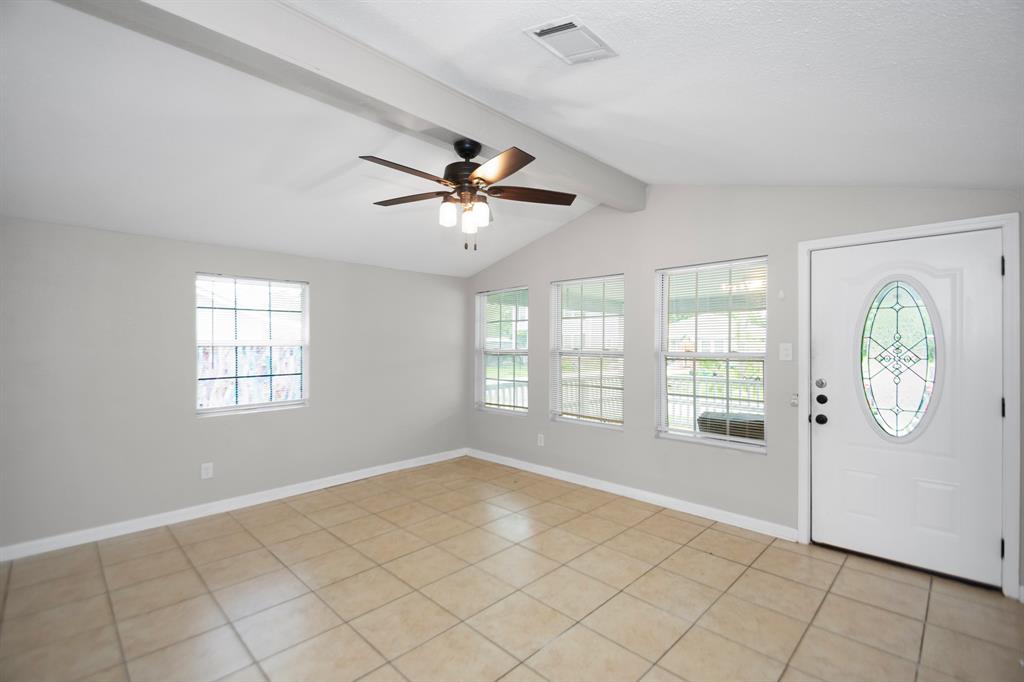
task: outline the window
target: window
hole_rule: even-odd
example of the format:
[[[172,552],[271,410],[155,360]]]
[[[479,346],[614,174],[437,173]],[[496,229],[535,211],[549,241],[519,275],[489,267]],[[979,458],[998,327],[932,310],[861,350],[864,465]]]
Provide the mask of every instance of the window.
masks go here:
[[[658,426],[660,432],[764,446],[764,369],[766,349],[766,317],[767,261],[763,258],[660,271],[658,336],[660,391]]]
[[[196,314],[197,410],[201,412],[224,412],[272,406],[301,404],[306,396],[305,369],[308,363],[308,328],[306,314],[307,285],[303,283],[237,278],[200,274],[196,278]]]
[[[551,363],[552,415],[556,418],[619,426],[623,424],[624,338],[624,279],[622,275],[553,283],[552,288],[552,358]]]
[[[528,290],[523,288],[478,294],[478,368],[482,383],[478,384],[478,406],[526,413],[528,406]]]

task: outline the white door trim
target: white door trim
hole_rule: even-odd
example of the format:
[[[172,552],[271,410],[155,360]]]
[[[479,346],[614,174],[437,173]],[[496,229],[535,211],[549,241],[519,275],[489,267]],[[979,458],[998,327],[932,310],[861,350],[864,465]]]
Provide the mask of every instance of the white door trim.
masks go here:
[[[1005,595],[1018,600],[1022,594],[1019,575],[1020,563],[1020,497],[1021,489],[1020,466],[1021,423],[1020,340],[1020,252],[1019,237],[1020,213],[1006,214],[855,234],[802,242],[798,244],[799,335],[798,340],[799,409],[798,414],[798,533],[800,542],[810,542],[811,516],[810,426],[807,416],[810,412],[810,282],[812,253],[818,250],[996,228],[1001,230],[1006,268],[1003,280],[1003,385],[1006,413],[1003,423],[1003,534],[1005,549],[1002,567],[1002,590]]]

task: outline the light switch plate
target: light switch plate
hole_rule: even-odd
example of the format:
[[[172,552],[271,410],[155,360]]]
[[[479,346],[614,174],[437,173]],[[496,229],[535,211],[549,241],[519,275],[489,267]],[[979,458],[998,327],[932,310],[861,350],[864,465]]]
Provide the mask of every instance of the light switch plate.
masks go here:
[[[785,342],[787,343],[779,343],[779,361],[792,361],[793,357],[793,348],[792,343]]]

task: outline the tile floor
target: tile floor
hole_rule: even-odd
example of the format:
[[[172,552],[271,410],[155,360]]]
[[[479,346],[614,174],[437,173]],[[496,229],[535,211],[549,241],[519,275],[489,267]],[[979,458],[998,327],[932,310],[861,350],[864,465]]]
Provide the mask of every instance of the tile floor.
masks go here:
[[[991,591],[819,547],[808,547],[482,461],[464,458],[370,479],[225,514],[15,561],[0,567],[0,680],[426,680],[847,680],[1023,680],[1024,607]]]

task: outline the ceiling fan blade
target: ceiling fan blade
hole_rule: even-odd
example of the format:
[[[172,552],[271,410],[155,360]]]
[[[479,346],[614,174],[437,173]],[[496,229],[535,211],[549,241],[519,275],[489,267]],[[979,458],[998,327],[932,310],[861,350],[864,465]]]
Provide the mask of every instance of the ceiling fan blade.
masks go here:
[[[524,187],[508,186],[492,186],[487,189],[487,194],[492,197],[500,199],[518,201],[568,206],[572,204],[577,195],[548,190]]]
[[[449,195],[450,191],[436,191],[411,195],[375,202],[375,205],[384,206],[391,206],[436,198]]]
[[[468,179],[472,182],[480,182],[486,185],[497,183],[521,169],[533,161],[535,157],[515,147],[511,147],[483,164],[471,173]]]
[[[396,170],[410,174],[439,183],[446,186],[453,187],[454,183],[438,176],[374,156],[360,156],[359,158],[365,160]]]

